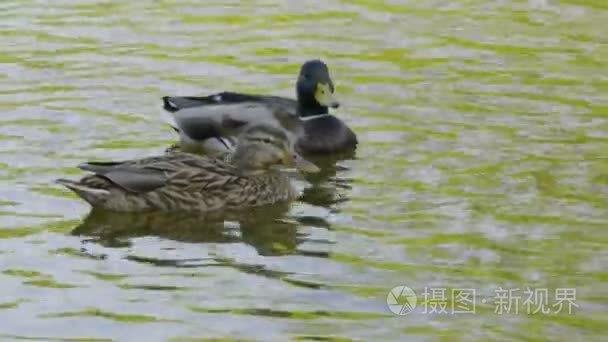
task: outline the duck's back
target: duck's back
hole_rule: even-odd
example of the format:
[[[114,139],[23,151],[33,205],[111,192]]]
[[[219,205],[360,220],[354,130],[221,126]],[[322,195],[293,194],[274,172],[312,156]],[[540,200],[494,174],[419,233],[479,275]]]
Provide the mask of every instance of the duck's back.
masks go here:
[[[317,154],[338,153],[347,152],[355,149],[358,143],[356,135],[342,120],[332,115],[324,115],[310,119],[304,121],[304,127],[305,135],[298,140],[297,147],[302,153],[309,154]]]
[[[222,92],[206,96],[167,96],[163,97],[164,109],[170,112],[176,112],[183,109],[210,105],[214,105],[248,103],[261,103],[275,106],[279,106],[289,110],[295,111],[298,104],[296,100],[279,96],[267,95],[247,94],[232,92]]]
[[[76,182],[64,180],[60,182],[71,189],[93,206],[118,211],[143,211],[152,210],[175,211],[211,211],[221,209],[233,209],[268,204],[292,199],[295,195],[287,177],[277,172],[256,176],[244,176],[231,164],[225,161],[180,152],[159,157],[152,157],[139,160],[113,163],[93,163],[83,164],[80,168],[95,173]]]

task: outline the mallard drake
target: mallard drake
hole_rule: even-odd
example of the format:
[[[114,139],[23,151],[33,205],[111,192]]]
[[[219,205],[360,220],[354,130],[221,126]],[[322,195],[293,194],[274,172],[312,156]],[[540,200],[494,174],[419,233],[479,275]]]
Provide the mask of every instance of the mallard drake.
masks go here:
[[[141,211],[152,210],[175,211],[211,211],[219,209],[237,209],[252,206],[257,206],[294,199],[296,195],[287,175],[277,168],[281,166],[294,166],[303,172],[317,172],[318,168],[295,153],[288,142],[288,138],[284,131],[271,126],[255,125],[246,129],[240,134],[235,151],[230,155],[229,160],[216,159],[191,153],[178,152],[135,160],[116,162],[90,162],[79,165],[80,169],[95,173],[76,181],[61,179],[56,181],[74,192],[94,207],[120,211]]]
[[[232,136],[247,124],[259,122],[280,125],[294,136],[296,149],[303,154],[324,154],[339,153],[355,149],[358,142],[355,134],[343,121],[329,113],[329,107],[335,108],[339,107],[339,103],[333,95],[335,89],[326,64],[320,60],[311,60],[304,63],[301,67],[296,85],[297,100],[271,95],[257,95],[232,92],[223,92],[205,96],[163,96],[164,109],[172,113],[176,125],[175,129],[180,135],[180,143],[185,149],[200,147],[212,151],[228,151],[233,143]]]

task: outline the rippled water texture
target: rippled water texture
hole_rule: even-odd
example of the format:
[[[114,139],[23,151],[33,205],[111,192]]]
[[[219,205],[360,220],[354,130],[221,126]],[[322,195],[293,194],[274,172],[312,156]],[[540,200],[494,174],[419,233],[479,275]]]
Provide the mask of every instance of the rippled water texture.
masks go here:
[[[0,4],[0,260],[0,339],[160,341],[184,341],[214,338],[253,340],[480,340],[602,340],[608,320],[607,254],[608,198],[608,3],[603,0],[488,1],[468,0],[438,1],[191,1],[3,0]],[[303,201],[214,220],[194,215],[119,215],[97,212],[51,181],[58,177],[75,178],[83,174],[74,166],[86,160],[124,159],[159,154],[176,139],[165,122],[160,100],[162,95],[193,95],[230,90],[293,96],[295,76],[302,61],[320,56],[329,64],[342,105],[336,113],[356,130],[361,143],[355,158],[339,161],[335,167],[298,185],[305,191]],[[476,289],[476,313],[453,313],[430,313],[429,306],[441,303],[439,290],[431,301],[423,301],[424,288],[445,289]],[[391,287],[407,285],[419,295],[415,312],[400,317],[388,310],[386,299]],[[550,313],[527,313],[525,289],[547,289]],[[519,289],[519,311],[497,312],[497,289]],[[575,288],[577,308],[557,314],[555,290]]]

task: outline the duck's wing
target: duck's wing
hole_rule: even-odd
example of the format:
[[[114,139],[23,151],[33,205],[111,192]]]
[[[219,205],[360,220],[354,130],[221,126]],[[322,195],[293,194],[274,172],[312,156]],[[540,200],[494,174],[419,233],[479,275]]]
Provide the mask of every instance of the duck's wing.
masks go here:
[[[302,130],[302,122],[296,112],[274,104],[255,102],[241,102],[239,103],[226,103],[185,108],[174,113],[173,117],[177,129],[188,138],[195,141],[202,141],[210,138],[235,137],[248,125],[263,124],[281,128],[295,136],[299,135]]]
[[[205,96],[166,96],[162,98],[165,110],[174,113],[183,109],[184,109],[209,105],[228,104],[234,104],[250,102],[257,103],[271,103],[295,109],[297,106],[297,101],[293,99],[278,96],[264,95],[248,94],[232,92],[221,92]]]
[[[116,185],[132,193],[145,193],[157,189],[166,185],[168,178],[164,173],[157,170],[142,169],[131,167],[126,167],[124,168],[118,168],[107,172],[101,176],[107,179]]]
[[[205,166],[214,164],[206,158],[186,153],[176,153],[174,154],[147,158],[136,160],[117,162],[91,162],[82,164],[78,166],[80,169],[92,172],[96,175],[108,180],[123,189],[135,193],[145,193],[159,188],[165,186],[170,179],[176,174],[184,170]]]

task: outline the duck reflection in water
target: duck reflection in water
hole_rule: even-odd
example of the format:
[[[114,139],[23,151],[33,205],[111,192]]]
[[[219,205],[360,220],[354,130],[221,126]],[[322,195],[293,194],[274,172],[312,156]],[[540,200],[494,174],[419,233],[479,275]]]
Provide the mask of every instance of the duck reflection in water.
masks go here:
[[[121,213],[99,209],[93,209],[81,224],[72,231],[72,235],[87,237],[86,241],[95,242],[107,247],[125,247],[131,244],[130,239],[139,237],[154,236],[176,241],[192,243],[246,243],[254,247],[260,255],[282,255],[298,253],[297,246],[307,240],[307,235],[298,233],[297,228],[300,224],[297,218],[292,218],[288,215],[289,209],[289,203],[281,203],[244,210],[201,213],[197,212],[168,213],[164,212],[134,213]],[[231,222],[238,223],[238,228],[233,229],[224,224]]]
[[[355,150],[333,155],[307,155],[305,158],[319,167],[320,173],[300,175],[311,185],[303,190],[300,200],[311,205],[323,207],[332,210],[336,210],[335,206],[349,200],[347,194],[352,188],[350,179],[339,176],[339,172],[349,170],[344,166],[340,165],[340,161],[355,159]]]

